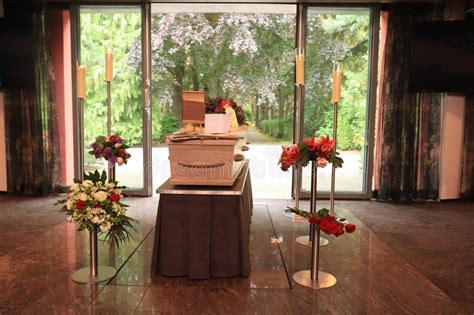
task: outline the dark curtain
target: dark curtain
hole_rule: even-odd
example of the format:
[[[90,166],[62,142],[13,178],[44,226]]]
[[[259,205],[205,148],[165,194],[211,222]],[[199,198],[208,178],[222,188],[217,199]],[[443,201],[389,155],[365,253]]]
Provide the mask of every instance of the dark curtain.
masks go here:
[[[464,133],[464,137],[462,157],[461,194],[461,198],[467,200],[474,200],[474,92],[466,96],[465,118]]]
[[[56,117],[56,109],[54,99],[54,77],[50,49],[50,42],[46,29],[46,21],[43,9],[37,1],[28,13],[19,13],[28,20],[21,26],[22,30],[18,37],[21,42],[29,39],[31,52],[26,53],[24,58],[32,61],[30,69],[25,69],[24,77],[31,76],[31,80],[27,79],[22,82],[5,82],[5,106],[8,176],[8,192],[13,194],[30,195],[46,195],[54,192],[55,187],[59,186],[59,176],[60,170],[58,161],[59,155],[58,131]],[[16,29],[13,24],[12,29]]]
[[[441,97],[440,93],[411,93],[408,89],[408,81],[411,28],[416,21],[441,19],[442,6],[438,4],[420,5],[392,4],[389,8],[384,66],[380,99],[379,126],[384,126],[378,130],[379,143],[376,164],[376,181],[375,186],[379,188],[375,193],[378,200],[399,202],[416,200],[437,199],[438,195],[438,173],[440,134],[440,119]]]

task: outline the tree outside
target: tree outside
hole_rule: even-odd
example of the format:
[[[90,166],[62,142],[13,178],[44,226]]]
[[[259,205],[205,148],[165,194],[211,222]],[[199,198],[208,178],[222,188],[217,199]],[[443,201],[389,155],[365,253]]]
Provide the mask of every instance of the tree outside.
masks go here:
[[[245,109],[249,126],[248,136],[253,137],[259,142],[276,146],[258,154],[271,155],[271,159],[277,159],[279,144],[291,142],[293,137],[295,14],[278,14],[262,13],[248,14],[223,12],[219,13],[153,13],[152,18],[152,72],[153,138],[154,144],[160,146],[167,135],[180,127],[181,109],[181,92],[188,90],[205,90],[209,97],[221,96],[231,98]],[[305,137],[314,132],[318,135],[332,134],[331,74],[333,62],[342,62],[344,69],[344,79],[339,113],[338,148],[345,151],[362,150],[365,140],[369,18],[368,14],[342,15],[321,13],[313,14],[308,16],[308,33],[306,55],[306,88],[304,130]],[[114,55],[113,122],[114,130],[131,140],[132,146],[141,146],[142,137],[141,52],[141,14],[91,14],[81,16],[81,62],[88,67],[89,78],[86,113],[86,143],[92,142],[97,133],[105,133],[106,102],[105,85],[103,81],[103,53],[106,47],[113,47]]]

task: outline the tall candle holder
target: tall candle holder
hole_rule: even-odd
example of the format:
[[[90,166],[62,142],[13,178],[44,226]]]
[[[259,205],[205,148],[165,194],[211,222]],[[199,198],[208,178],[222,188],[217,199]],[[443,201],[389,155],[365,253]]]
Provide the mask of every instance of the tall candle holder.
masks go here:
[[[334,150],[336,150],[337,142],[337,129],[338,109],[338,105],[340,100],[342,77],[342,65],[336,62],[333,66],[333,72],[332,77],[333,83],[332,98],[331,100],[333,104],[333,130]],[[330,215],[335,215],[335,176],[336,168],[333,163],[331,173],[331,179],[330,202]]]
[[[302,115],[304,99],[305,79],[305,54],[303,48],[296,49],[295,62],[295,113],[296,115],[295,119],[297,122]],[[300,170],[297,166],[293,166],[293,172],[294,194],[295,202],[294,207],[299,209],[300,200],[299,196],[299,192],[301,188],[299,175]],[[296,142],[301,141],[301,133],[299,128],[296,128],[294,133]],[[293,219],[294,215],[290,210],[286,209],[282,211],[282,215]]]
[[[313,289],[319,289],[331,287],[336,284],[337,280],[332,274],[325,272],[319,270],[319,264],[320,258],[319,254],[320,240],[320,230],[319,225],[310,224],[311,227],[310,232],[313,240],[317,240],[311,244],[311,268],[308,270],[304,270],[294,273],[293,277],[294,281],[303,286],[309,287]],[[317,166],[314,160],[312,163],[311,186],[311,198],[310,203],[311,209],[316,209],[317,173]]]
[[[77,105],[78,120],[79,138],[79,151],[80,153],[78,159],[79,171],[78,178],[83,181],[84,173],[84,112],[84,100],[86,96],[86,69],[84,66],[80,66],[77,62],[76,75],[76,83]]]
[[[111,84],[113,76],[113,55],[111,51],[107,50],[105,54],[105,65],[106,63],[105,72],[105,79],[107,86],[107,133],[109,136],[112,132],[111,122],[112,118],[111,95]],[[108,165],[108,176],[109,180],[116,181],[116,176],[115,163]]]

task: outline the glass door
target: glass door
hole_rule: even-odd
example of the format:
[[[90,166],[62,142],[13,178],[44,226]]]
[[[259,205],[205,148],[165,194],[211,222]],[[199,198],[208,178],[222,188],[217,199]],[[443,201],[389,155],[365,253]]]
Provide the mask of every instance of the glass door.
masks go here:
[[[374,18],[376,11],[370,7],[308,7],[307,20],[306,61],[306,78],[304,112],[302,124],[304,138],[309,137],[312,133],[318,136],[329,135],[332,139],[333,125],[333,106],[331,102],[333,63],[342,63],[344,76],[338,114],[337,137],[337,148],[344,160],[343,168],[336,170],[336,196],[351,198],[370,198],[372,172],[371,167],[373,142],[374,110],[375,95],[369,91],[375,91],[376,66],[376,31],[378,27],[373,23],[379,21]],[[318,191],[324,196],[328,196],[330,188],[331,166],[318,171]],[[305,198],[310,190],[311,175],[309,166],[303,170],[301,195]]]
[[[120,184],[128,187],[128,193],[136,195],[151,195],[151,173],[149,132],[150,128],[150,115],[147,88],[148,76],[147,63],[142,52],[146,29],[145,7],[137,6],[80,6],[78,12],[78,58],[80,65],[86,67],[86,95],[83,114],[84,126],[83,148],[84,152],[84,172],[107,170],[107,162],[102,159],[98,160],[88,152],[92,150],[91,145],[97,136],[107,135],[107,91],[105,57],[105,52],[111,52],[113,61],[113,74],[111,82],[111,132],[119,135],[131,145],[127,151],[132,155],[127,163],[116,167],[116,178]]]
[[[164,142],[167,135],[181,128],[182,91],[205,91],[209,98],[230,98],[242,108],[248,125],[243,134],[250,143],[250,150],[244,154],[250,161],[254,196],[258,198],[289,198],[291,191],[291,172],[283,173],[277,164],[281,151],[281,144],[288,144],[292,142],[293,129],[294,53],[296,6],[277,4],[236,4],[194,3],[182,4],[152,3],[151,10],[152,91],[153,117],[153,162],[156,173],[154,177],[157,186],[169,177],[168,149]]]

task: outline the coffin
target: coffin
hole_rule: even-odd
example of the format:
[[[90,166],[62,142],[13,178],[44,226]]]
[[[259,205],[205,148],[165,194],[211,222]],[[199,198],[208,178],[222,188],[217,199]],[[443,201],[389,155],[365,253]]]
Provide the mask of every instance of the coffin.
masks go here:
[[[174,142],[168,139],[167,142],[169,150],[169,155],[171,171],[171,183],[175,185],[193,185],[216,186],[232,186],[246,161],[234,161],[234,156],[238,154],[242,155],[242,147],[246,144],[244,139],[203,139],[189,140]]]

